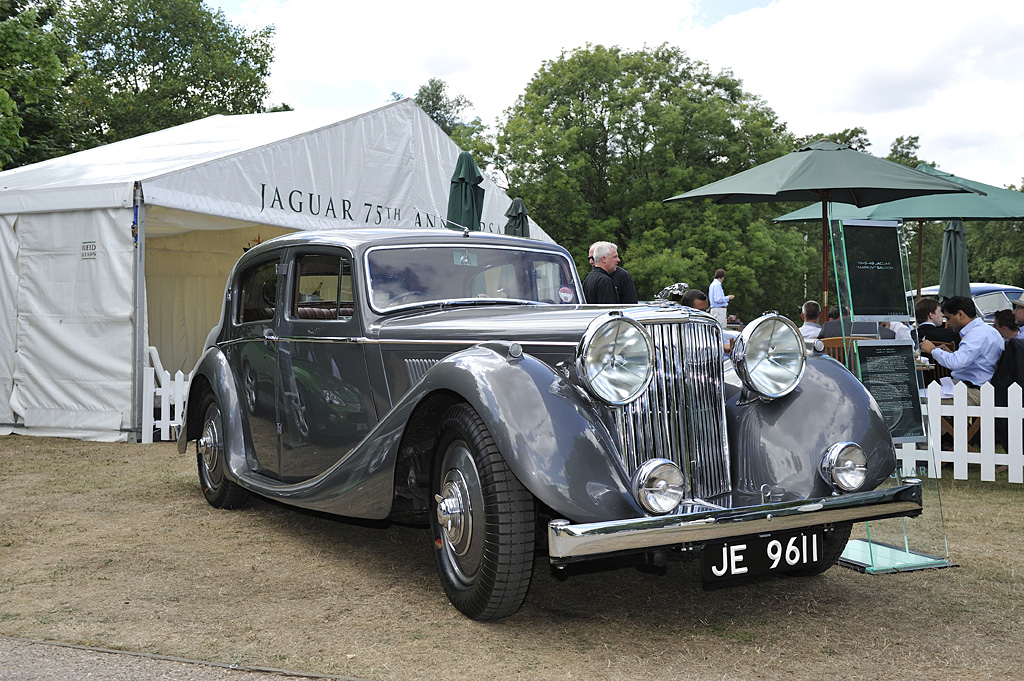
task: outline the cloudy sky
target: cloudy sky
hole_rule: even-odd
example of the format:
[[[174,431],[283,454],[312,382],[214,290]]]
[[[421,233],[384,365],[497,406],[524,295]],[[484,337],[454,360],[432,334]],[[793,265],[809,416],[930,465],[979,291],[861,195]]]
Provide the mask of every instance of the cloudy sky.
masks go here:
[[[885,156],[896,136],[919,136],[919,156],[956,175],[998,186],[1021,185],[1024,168],[1024,11],[1011,0],[861,0],[857,2],[825,0],[635,0],[623,3],[520,0],[514,3],[464,3],[471,11],[455,17],[455,3],[395,0],[206,0],[209,5],[223,10],[232,23],[249,28],[275,26],[275,58],[270,82],[272,103],[286,102],[298,109],[367,110],[390,100],[392,91],[411,96],[432,76],[446,81],[450,95],[462,94],[474,104],[472,111],[494,130],[496,119],[512,104],[544,62],[587,43],[633,49],[670,43],[717,70],[728,69],[744,83],[744,89],[762,98],[797,136],[836,131],[856,126],[866,127],[874,155]]]

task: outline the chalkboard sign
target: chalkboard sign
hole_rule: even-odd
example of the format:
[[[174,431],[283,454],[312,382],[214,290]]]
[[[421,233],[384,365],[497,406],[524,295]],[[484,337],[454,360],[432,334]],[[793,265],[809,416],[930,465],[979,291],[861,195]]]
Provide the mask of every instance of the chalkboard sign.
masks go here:
[[[856,342],[856,354],[858,359],[860,380],[878,403],[895,442],[926,442],[913,345],[912,340],[865,340]]]
[[[909,321],[910,317],[905,290],[905,285],[898,225],[894,222],[844,221],[842,226],[846,268],[849,281],[850,295],[854,318],[859,321]]]

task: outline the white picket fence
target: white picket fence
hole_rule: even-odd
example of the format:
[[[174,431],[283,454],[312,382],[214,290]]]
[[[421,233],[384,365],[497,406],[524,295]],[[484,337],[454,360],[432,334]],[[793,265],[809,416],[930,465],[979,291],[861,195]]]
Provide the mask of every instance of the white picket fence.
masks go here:
[[[967,479],[969,465],[980,466],[980,480],[994,482],[997,467],[1006,466],[1009,483],[1024,483],[1024,392],[1017,384],[1010,385],[1006,407],[996,407],[994,389],[990,384],[981,385],[981,405],[973,406],[967,404],[967,387],[962,384],[954,385],[951,404],[942,404],[943,389],[939,383],[931,383],[922,402],[927,438],[926,448],[920,448],[916,442],[898,445],[896,453],[903,477],[941,477],[943,463],[952,463],[954,479]],[[183,421],[182,411],[191,377],[178,370],[173,377],[163,368],[155,349],[150,347],[151,366],[144,368],[142,443],[152,443],[157,432],[161,441],[175,439]],[[995,427],[997,418],[1007,418],[1007,452],[997,452]],[[952,450],[942,449],[943,418],[953,427]],[[972,421],[979,419],[977,446],[972,446],[968,436]]]
[[[142,428],[141,443],[154,443],[154,435],[158,432],[160,441],[175,440],[183,421],[183,409],[191,374],[187,378],[179,369],[172,378],[169,372],[164,369],[155,348],[150,347],[150,360],[153,366],[144,367],[143,384]]]
[[[928,436],[927,450],[919,449],[917,443],[904,443],[896,448],[903,477],[942,477],[944,463],[951,463],[953,479],[968,479],[968,466],[979,466],[981,481],[995,481],[997,469],[1006,466],[1008,481],[1012,483],[1024,483],[1024,404],[1021,387],[1016,384],[1010,385],[1006,407],[995,406],[995,389],[989,384],[981,385],[981,404],[977,406],[967,405],[967,386],[958,382],[954,385],[951,404],[942,404],[943,389],[941,385],[933,382],[928,386],[926,397],[922,398],[926,432]],[[996,421],[999,417],[1007,419],[1007,436],[1006,452],[997,452]],[[952,450],[942,449],[943,418],[952,428]],[[972,445],[968,435],[974,420],[980,420],[976,444]]]

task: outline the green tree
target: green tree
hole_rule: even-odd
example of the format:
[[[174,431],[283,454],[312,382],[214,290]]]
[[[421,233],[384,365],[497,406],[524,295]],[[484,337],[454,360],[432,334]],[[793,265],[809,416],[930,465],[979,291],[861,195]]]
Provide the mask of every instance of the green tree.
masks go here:
[[[866,129],[861,127],[855,127],[853,128],[848,128],[840,132],[829,134],[818,134],[810,135],[798,138],[795,142],[795,148],[799,148],[816,141],[823,139],[827,139],[840,144],[847,144],[852,148],[859,151],[866,152],[870,146],[870,142],[868,138]]]
[[[919,145],[919,136],[899,136],[891,144],[887,160],[914,168],[924,162],[918,157]],[[935,163],[928,163],[934,167]]]
[[[747,319],[769,308],[787,312],[803,303],[804,242],[798,228],[770,224],[770,218],[781,213],[779,204],[713,205],[706,201],[665,204],[664,199],[733,174],[791,151],[794,143],[771,109],[745,91],[729,71],[715,73],[676,48],[667,45],[635,52],[590,45],[545,62],[507,114],[498,138],[500,166],[509,179],[510,193],[523,198],[531,214],[554,239],[572,251],[582,272],[589,243],[603,238],[616,243],[642,297],[650,297],[666,285],[682,280],[705,291],[717,266],[729,271],[728,291],[737,294],[735,307]]]
[[[0,0],[0,76],[0,168],[18,165],[17,159],[29,146],[30,130],[26,130],[26,119],[32,120],[35,112],[53,102],[64,72],[60,60],[61,43],[48,24],[53,12],[51,5],[30,0]]]
[[[414,100],[460,148],[471,153],[480,168],[485,169],[494,164],[495,145],[487,130],[479,117],[466,121],[463,112],[472,107],[472,103],[463,95],[448,96],[447,85],[442,79],[432,78],[419,88]],[[404,95],[392,92],[392,101],[403,99]]]
[[[83,117],[94,122],[92,131],[106,143],[121,140],[216,114],[262,113],[268,92],[266,83],[273,54],[271,39],[275,29],[268,27],[249,33],[231,24],[220,10],[213,11],[200,0],[81,0],[69,6],[61,22],[70,43],[82,56],[88,71],[73,84],[71,106]]]
[[[966,222],[969,273],[972,281],[983,281],[1024,287],[1024,222],[1019,221]],[[1005,188],[1014,191],[1024,191],[1024,179],[1019,187],[1011,184]]]

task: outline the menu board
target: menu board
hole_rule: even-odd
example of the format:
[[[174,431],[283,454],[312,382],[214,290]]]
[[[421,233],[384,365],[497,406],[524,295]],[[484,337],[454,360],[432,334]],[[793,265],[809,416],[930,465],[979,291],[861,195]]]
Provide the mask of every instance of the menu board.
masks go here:
[[[912,340],[865,340],[856,342],[856,352],[859,363],[860,380],[878,403],[893,438],[894,442],[926,442],[913,344]]]
[[[843,221],[843,237],[846,266],[854,316],[858,321],[905,321],[910,319],[906,294],[898,226],[894,223],[872,223],[857,221]]]

